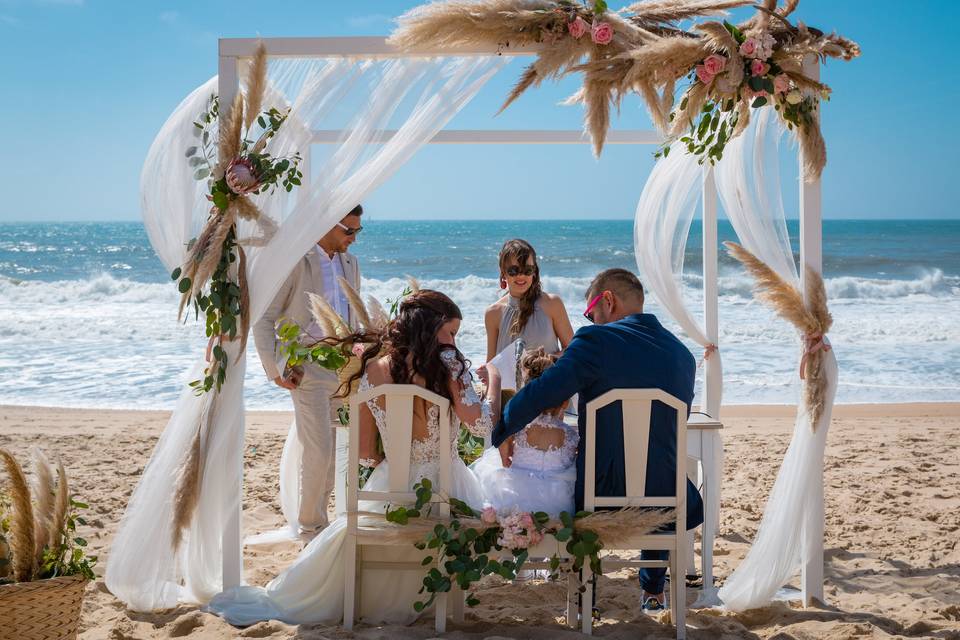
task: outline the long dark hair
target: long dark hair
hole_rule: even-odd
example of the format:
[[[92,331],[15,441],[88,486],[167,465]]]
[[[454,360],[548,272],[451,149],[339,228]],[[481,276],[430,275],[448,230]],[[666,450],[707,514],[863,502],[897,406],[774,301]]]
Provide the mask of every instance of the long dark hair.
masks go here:
[[[462,314],[458,306],[446,295],[437,291],[422,289],[406,297],[400,304],[397,317],[393,319],[382,333],[355,335],[343,340],[349,342],[360,342],[368,344],[362,355],[360,368],[344,386],[348,389],[361,377],[370,361],[381,356],[390,356],[390,375],[394,384],[414,384],[415,375],[423,378],[425,388],[453,402],[449,384],[452,374],[442,357],[443,352],[452,351],[460,367],[456,374],[458,378],[469,369],[469,363],[455,346],[438,343],[437,333],[443,324],[453,319],[462,319]]]
[[[499,265],[501,278],[505,278],[509,262],[514,259],[519,267],[526,266],[528,259],[532,258],[534,270],[531,285],[518,301],[518,313],[509,329],[511,339],[520,335],[535,310],[535,303],[543,293],[536,253],[533,247],[527,241],[520,239],[512,239],[504,243],[499,255]]]

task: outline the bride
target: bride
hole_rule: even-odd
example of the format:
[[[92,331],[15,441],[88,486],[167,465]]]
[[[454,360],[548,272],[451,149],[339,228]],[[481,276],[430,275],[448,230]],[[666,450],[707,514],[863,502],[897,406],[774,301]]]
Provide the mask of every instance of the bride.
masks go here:
[[[486,436],[499,418],[500,377],[495,368],[488,366],[488,401],[481,401],[474,388],[468,364],[454,343],[463,316],[458,307],[444,294],[429,290],[419,290],[402,301],[398,315],[380,335],[354,336],[350,339],[368,343],[358,376],[361,390],[384,384],[415,384],[449,399],[454,417],[450,422],[454,447],[461,424],[475,436]],[[305,547],[293,564],[264,587],[240,586],[216,595],[207,609],[239,627],[263,620],[276,619],[290,624],[337,623],[342,619],[344,574],[342,551],[346,533],[346,519],[340,516]],[[415,572],[380,572],[363,581],[360,616],[365,622],[408,623],[417,618],[412,605],[422,585],[422,575]],[[410,487],[424,477],[437,481],[439,444],[439,409],[418,398],[414,404]],[[384,399],[376,398],[360,407],[360,453],[364,466],[375,467],[364,488],[371,490],[387,490],[388,463],[378,451],[376,436],[386,437]],[[472,505],[482,505],[482,492],[476,479],[453,449],[452,495]],[[384,504],[360,503],[361,511],[384,510]]]

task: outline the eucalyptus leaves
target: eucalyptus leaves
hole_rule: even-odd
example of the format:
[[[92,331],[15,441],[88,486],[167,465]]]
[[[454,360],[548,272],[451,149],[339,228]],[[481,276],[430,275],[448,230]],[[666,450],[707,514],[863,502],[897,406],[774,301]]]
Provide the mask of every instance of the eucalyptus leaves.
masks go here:
[[[599,553],[603,546],[600,536],[593,530],[575,528],[575,520],[591,516],[585,511],[572,516],[566,512],[560,513],[560,523],[552,523],[549,515],[543,512],[527,513],[517,511],[501,518],[490,508],[478,512],[462,501],[452,497],[439,496],[435,498],[431,481],[425,478],[414,486],[416,500],[413,507],[400,506],[387,511],[386,520],[401,525],[428,514],[432,503],[445,502],[450,505],[450,518],[437,523],[424,540],[414,543],[419,550],[436,550],[422,560],[423,566],[437,565],[427,570],[420,593],[428,594],[425,598],[414,603],[414,609],[419,612],[432,604],[438,594],[449,592],[454,584],[468,593],[472,585],[486,575],[497,575],[513,581],[529,557],[529,547],[538,545],[548,534],[558,542],[557,552],[550,559],[551,579],[555,579],[561,571],[579,572],[586,563],[595,574],[603,573]],[[560,544],[564,543],[567,557],[573,559],[565,565],[560,558]],[[469,593],[466,600],[469,607],[480,603],[474,593]]]
[[[220,388],[225,381],[228,359],[223,343],[239,338],[244,344],[248,331],[245,255],[237,237],[236,226],[238,219],[257,221],[266,237],[275,226],[261,212],[248,196],[256,194],[270,194],[280,187],[288,193],[301,184],[303,175],[299,168],[301,160],[299,153],[278,157],[271,156],[267,147],[289,116],[289,111],[262,107],[266,78],[266,51],[262,46],[257,49],[248,77],[246,97],[239,93],[226,118],[221,118],[219,96],[211,95],[206,107],[192,124],[197,143],[185,150],[185,155],[194,178],[207,184],[207,198],[212,204],[206,223],[199,236],[188,243],[186,260],[170,274],[181,294],[180,313],[191,304],[198,319],[201,312],[205,315],[205,332],[210,340],[203,378],[189,383],[198,395]]]

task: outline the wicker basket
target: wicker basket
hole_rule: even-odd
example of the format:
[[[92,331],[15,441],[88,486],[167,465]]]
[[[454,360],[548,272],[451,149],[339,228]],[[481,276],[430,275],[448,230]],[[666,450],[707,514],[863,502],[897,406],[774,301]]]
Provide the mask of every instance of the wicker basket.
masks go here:
[[[0,639],[35,640],[75,640],[77,633],[87,579],[81,576],[69,576],[29,582],[24,582],[0,586],[0,619]]]

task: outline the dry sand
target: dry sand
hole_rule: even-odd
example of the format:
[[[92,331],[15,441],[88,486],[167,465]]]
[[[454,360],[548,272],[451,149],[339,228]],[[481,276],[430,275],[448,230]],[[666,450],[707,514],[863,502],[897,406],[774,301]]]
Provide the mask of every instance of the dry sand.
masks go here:
[[[938,405],[881,405],[839,407],[830,431],[826,464],[826,606],[806,609],[780,602],[743,615],[711,611],[691,612],[688,618],[688,638],[861,638],[922,637],[960,639],[960,405]],[[90,504],[89,525],[81,532],[104,563],[118,521],[166,419],[166,413],[0,407],[0,445],[24,455],[32,444],[62,456],[72,476],[76,494]],[[765,500],[788,442],[793,421],[789,408],[730,407],[725,418],[726,457],[720,534],[716,544],[716,572],[721,581],[738,564],[757,528]],[[81,624],[81,639],[191,638],[434,638],[431,618],[411,627],[358,627],[352,634],[336,627],[296,627],[269,621],[240,631],[192,606],[148,614],[127,611],[98,581],[89,587]],[[579,635],[562,627],[563,586],[547,583],[505,584],[490,578],[478,592],[481,601],[462,626],[452,625],[448,638],[573,638]],[[290,415],[283,413],[249,413],[243,506],[247,533],[279,527],[277,467]],[[603,617],[595,635],[613,638],[673,637],[673,630],[638,612],[638,584],[625,573],[603,578],[599,590]],[[292,544],[246,552],[246,581],[262,585],[293,559],[298,551]]]

